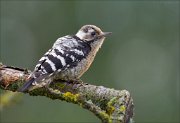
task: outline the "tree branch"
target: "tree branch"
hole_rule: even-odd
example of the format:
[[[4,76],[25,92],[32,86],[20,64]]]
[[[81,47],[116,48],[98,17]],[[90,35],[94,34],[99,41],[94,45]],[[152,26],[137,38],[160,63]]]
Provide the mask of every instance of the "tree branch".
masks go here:
[[[113,122],[120,123],[127,123],[132,122],[133,114],[133,106],[134,108],[132,97],[131,97],[129,92],[125,90],[116,90],[99,86],[92,85],[85,83],[80,83],[66,82],[61,80],[58,80],[51,82],[50,87],[52,88],[48,89],[44,87],[32,90],[32,91],[25,92],[23,93],[28,93],[33,96],[44,96],[48,97],[52,99],[57,99],[69,102],[80,105],[82,107],[92,112],[104,123],[109,123]],[[6,90],[8,90],[16,92],[23,84],[27,79],[29,75],[31,72],[25,69],[18,68],[9,66],[6,66],[1,64],[0,67],[0,88]]]

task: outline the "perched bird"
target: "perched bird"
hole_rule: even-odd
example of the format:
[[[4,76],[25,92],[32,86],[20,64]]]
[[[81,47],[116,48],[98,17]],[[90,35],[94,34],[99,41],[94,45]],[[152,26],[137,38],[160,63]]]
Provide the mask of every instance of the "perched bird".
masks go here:
[[[24,84],[22,88],[19,89],[21,92],[29,90],[29,91],[34,89],[48,85],[51,81],[55,79],[68,80],[75,80],[80,78],[88,69],[93,61],[95,56],[102,44],[104,40],[107,35],[111,34],[111,32],[102,32],[101,29],[94,25],[85,25],[74,35],[69,35],[62,37],[58,38],[54,44],[53,44],[52,48],[47,51],[44,55],[38,62],[34,70],[30,76],[29,75],[29,80]]]

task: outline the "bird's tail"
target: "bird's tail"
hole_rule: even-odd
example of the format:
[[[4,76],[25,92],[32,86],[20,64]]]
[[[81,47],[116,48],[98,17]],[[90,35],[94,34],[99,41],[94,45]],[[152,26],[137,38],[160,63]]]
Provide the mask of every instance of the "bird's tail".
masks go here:
[[[20,92],[24,92],[28,90],[31,86],[35,79],[36,78],[32,78],[26,82],[18,91]]]

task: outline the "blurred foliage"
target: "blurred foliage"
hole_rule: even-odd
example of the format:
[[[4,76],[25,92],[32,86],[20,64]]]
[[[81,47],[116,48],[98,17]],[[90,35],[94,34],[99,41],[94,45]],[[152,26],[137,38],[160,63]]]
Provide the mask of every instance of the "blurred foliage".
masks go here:
[[[179,1],[90,1],[15,1],[1,1],[0,44],[0,61],[8,65],[12,65],[32,69],[38,60],[52,45],[57,38],[69,34],[74,34],[83,24],[93,24],[99,26],[105,31],[110,31],[114,33],[106,39],[92,66],[82,78],[83,80],[92,84],[101,85],[117,89],[126,89],[130,91],[133,97],[135,106],[135,122],[180,122],[180,95],[179,62],[180,64],[179,55],[180,41],[179,34],[180,32]],[[60,101],[53,101],[43,97],[32,97],[25,95],[22,103],[16,106],[7,108],[1,112],[0,120],[3,122],[52,122],[99,122],[99,120],[91,113],[75,105]]]
[[[0,111],[1,111],[5,108],[16,104],[22,99],[20,97],[22,96],[18,93],[8,91],[4,91],[4,92],[0,94]]]

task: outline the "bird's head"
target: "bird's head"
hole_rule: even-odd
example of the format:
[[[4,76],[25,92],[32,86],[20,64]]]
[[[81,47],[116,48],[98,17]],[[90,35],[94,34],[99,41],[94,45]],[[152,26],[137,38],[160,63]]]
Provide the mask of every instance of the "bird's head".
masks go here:
[[[108,35],[112,33],[110,32],[106,32],[100,31],[102,30],[98,27],[94,25],[85,25],[82,27],[81,28],[76,34],[76,36],[82,40],[87,41],[93,41],[103,39]]]

